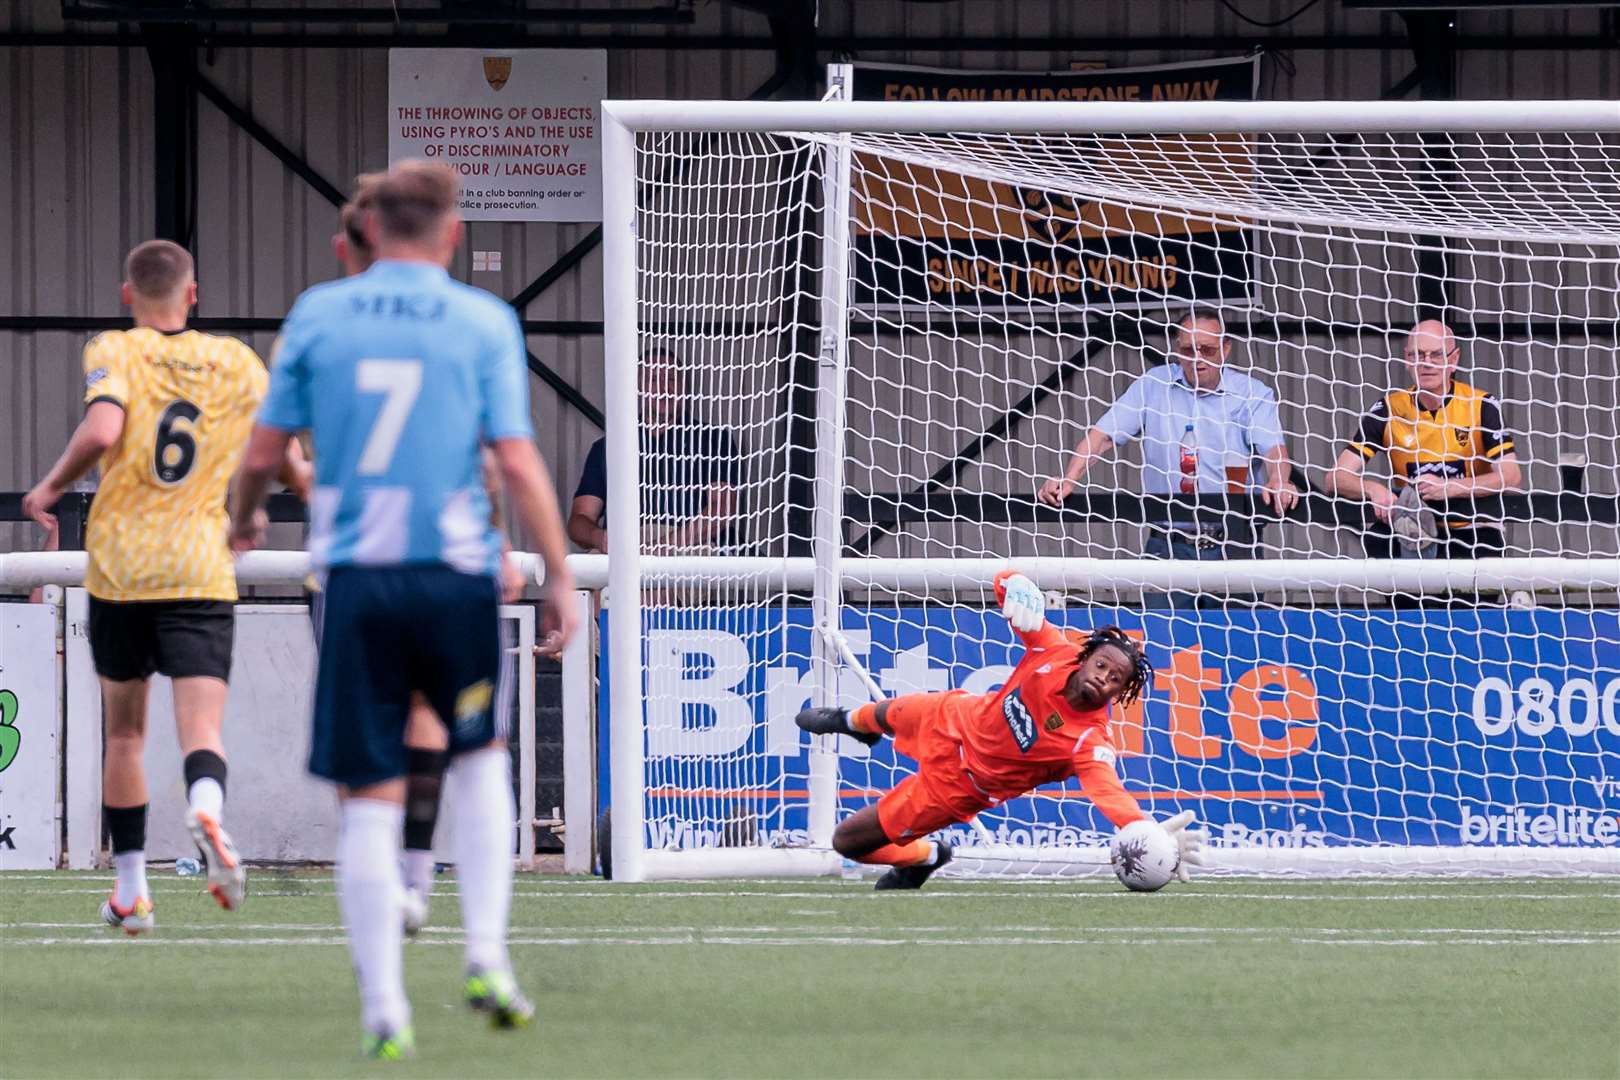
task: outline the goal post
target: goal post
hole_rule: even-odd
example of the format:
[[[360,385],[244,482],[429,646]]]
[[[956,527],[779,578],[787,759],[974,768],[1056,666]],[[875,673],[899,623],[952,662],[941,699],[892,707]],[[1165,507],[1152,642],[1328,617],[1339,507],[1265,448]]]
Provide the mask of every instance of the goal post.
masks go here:
[[[870,697],[860,663],[885,692],[995,688],[1020,653],[986,596],[995,571],[1014,565],[1051,593],[1053,622],[1075,628],[1114,622],[1143,637],[1157,673],[1146,704],[1113,718],[1122,777],[1156,817],[1190,808],[1215,827],[1214,873],[1620,873],[1620,533],[1613,514],[1620,374],[1615,338],[1620,271],[1620,106],[1612,102],[1278,103],[892,103],[606,101],[603,106],[609,585],[606,607],[615,877],[622,879],[839,873],[832,825],[915,770],[891,749],[801,736],[791,718],[805,703],[854,705]],[[1145,558],[1156,511],[1170,524],[1264,517],[1255,460],[1218,495],[1144,497],[1144,452],[1123,445],[1062,510],[1040,505],[1035,494],[1136,376],[1170,356],[1177,329],[1192,306],[1217,311],[1239,351],[1226,365],[1276,392],[1291,459],[1309,481],[1303,508],[1219,561]],[[1368,557],[1360,536],[1380,528],[1365,509],[1320,487],[1372,400],[1399,387],[1403,334],[1423,316],[1445,319],[1477,362],[1458,371],[1503,401],[1528,493],[1468,505],[1506,522],[1507,548],[1478,558]],[[961,868],[988,875],[1094,873],[1109,829],[1069,787],[998,805],[956,836]],[[1592,490],[1560,490],[1559,460],[1579,456]],[[724,521],[704,523],[699,491],[727,493]],[[1447,304],[1427,310],[1440,263]]]

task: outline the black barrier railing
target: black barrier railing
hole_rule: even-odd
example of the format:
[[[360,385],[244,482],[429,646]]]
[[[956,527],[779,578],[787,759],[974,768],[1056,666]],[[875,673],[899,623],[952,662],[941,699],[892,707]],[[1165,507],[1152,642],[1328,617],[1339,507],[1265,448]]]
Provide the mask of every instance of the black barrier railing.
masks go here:
[[[987,524],[1168,523],[1235,530],[1286,522],[1363,531],[1379,527],[1367,503],[1307,490],[1287,515],[1279,516],[1252,494],[1154,495],[1124,492],[1082,492],[1071,495],[1061,507],[1048,506],[1030,495],[949,490],[904,493],[847,492],[844,497],[845,526],[892,531],[905,525],[946,523]],[[1620,526],[1620,496],[1567,492],[1512,494],[1430,504],[1438,516],[1546,524]],[[74,492],[64,495],[54,509],[61,526],[61,548],[80,550],[94,492]],[[304,523],[305,505],[290,492],[270,495],[265,508],[272,523]],[[0,522],[24,522],[21,492],[0,492]]]
[[[81,550],[84,546],[84,530],[94,496],[94,492],[69,492],[60,499],[53,509],[59,523],[59,546],[61,550]],[[276,493],[266,499],[266,513],[272,523],[304,523],[306,519],[305,505],[298,497],[289,493]],[[25,492],[0,492],[0,523],[26,522],[30,520],[23,512],[21,503]]]
[[[1041,503],[1032,495],[939,490],[907,493],[845,493],[844,514],[851,524],[869,523],[880,528],[953,521],[988,524],[1018,524],[1099,522],[1228,525],[1238,522],[1265,524],[1280,521],[1364,530],[1377,524],[1368,503],[1305,491],[1289,514],[1280,517],[1255,494],[1155,495],[1120,492],[1075,493],[1060,508]],[[1620,525],[1620,497],[1566,492],[1489,496],[1426,504],[1442,517],[1564,524]]]

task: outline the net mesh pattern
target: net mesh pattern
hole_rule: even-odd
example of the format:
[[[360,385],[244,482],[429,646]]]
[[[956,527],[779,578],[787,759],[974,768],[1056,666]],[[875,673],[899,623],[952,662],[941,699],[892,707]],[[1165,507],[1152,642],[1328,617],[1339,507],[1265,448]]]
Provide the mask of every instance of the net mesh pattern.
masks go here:
[[[809,845],[814,742],[792,724],[799,707],[828,695],[853,708],[871,695],[851,664],[817,667],[809,581],[775,572],[741,574],[740,557],[810,558],[820,515],[836,514],[844,574],[865,584],[842,591],[838,623],[853,655],[885,692],[995,691],[1024,653],[984,590],[950,568],[964,560],[1175,558],[1177,571],[1210,552],[1273,566],[1258,584],[1137,586],[1128,574],[1048,573],[1052,622],[1077,629],[1116,623],[1142,638],[1157,674],[1144,703],[1115,713],[1109,731],[1124,782],[1154,815],[1196,810],[1220,849],[1351,850],[1376,870],[1386,848],[1608,848],[1618,827],[1604,800],[1620,773],[1620,639],[1614,586],[1565,588],[1560,569],[1618,555],[1614,509],[1620,441],[1620,138],[1585,134],[1282,135],[756,134],[707,132],[638,135],[637,263],[643,553],[712,557],[713,572],[672,584],[650,575],[643,592],[648,845],[659,849]],[[965,850],[992,842],[1047,853],[1103,843],[1112,830],[1071,783],[995,806],[951,832]],[[1450,556],[1553,559],[1509,589],[1305,587],[1308,568],[1339,560]],[[1361,477],[1396,494],[1422,474],[1460,481],[1518,469],[1518,494],[1430,503],[1441,539],[1403,544],[1363,497],[1333,497],[1348,453]],[[825,262],[848,228],[840,477],[816,479],[817,410],[835,370]],[[1437,407],[1369,434],[1368,415],[1414,387],[1411,328],[1423,319],[1443,321],[1455,379]],[[844,739],[836,749],[838,819],[917,773],[911,759]],[[1107,427],[1113,443],[1051,507],[1039,499],[1089,432]],[[1301,503],[1279,518],[1263,428],[1268,398]],[[1211,342],[1223,355],[1218,393],[1194,395],[1181,359]],[[828,183],[841,152],[850,160],[848,221],[833,223]],[[903,589],[853,569],[921,560]],[[1179,437],[1181,391],[1194,399],[1193,472]],[[1133,385],[1154,377],[1170,388],[1128,410]],[[1449,404],[1487,394],[1501,421]],[[1185,329],[1191,311],[1219,317],[1196,336]]]

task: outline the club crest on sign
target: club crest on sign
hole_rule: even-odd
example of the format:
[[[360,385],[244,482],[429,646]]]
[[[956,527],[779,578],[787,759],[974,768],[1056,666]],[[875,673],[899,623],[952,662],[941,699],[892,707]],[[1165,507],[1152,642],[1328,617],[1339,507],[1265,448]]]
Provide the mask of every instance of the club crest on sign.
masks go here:
[[[1022,204],[1025,223],[1031,238],[1043,243],[1078,246],[1080,242],[1080,226],[1085,219],[1088,202],[1045,190],[1019,188],[1018,195]]]
[[[510,77],[513,61],[512,57],[501,57],[489,56],[482,59],[484,76],[491,89],[498,92],[503,89]]]

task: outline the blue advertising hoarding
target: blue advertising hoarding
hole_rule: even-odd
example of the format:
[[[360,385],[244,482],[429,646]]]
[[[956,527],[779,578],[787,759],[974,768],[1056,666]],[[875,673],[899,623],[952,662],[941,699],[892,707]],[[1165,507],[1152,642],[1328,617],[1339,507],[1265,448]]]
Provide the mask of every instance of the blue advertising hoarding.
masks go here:
[[[1480,609],[1401,611],[1270,609],[1171,613],[1125,608],[1076,608],[1050,613],[1054,623],[1076,629],[1111,623],[1141,634],[1157,676],[1144,704],[1113,717],[1124,783],[1157,815],[1193,808],[1218,846],[1318,847],[1357,844],[1614,847],[1620,836],[1620,612]],[[809,699],[812,631],[808,608],[745,609],[664,609],[649,618],[646,634],[648,841],[655,847],[707,846],[748,829],[748,842],[803,843],[808,744],[791,719]],[[999,685],[1022,650],[998,611],[932,606],[843,610],[844,633],[886,694],[959,687],[983,693]],[[980,815],[999,840],[1015,844],[1095,844],[1113,830],[1069,782]],[[842,739],[840,807],[856,809],[913,771],[886,741],[871,751]],[[843,672],[838,695],[851,706],[868,698],[854,673]]]

